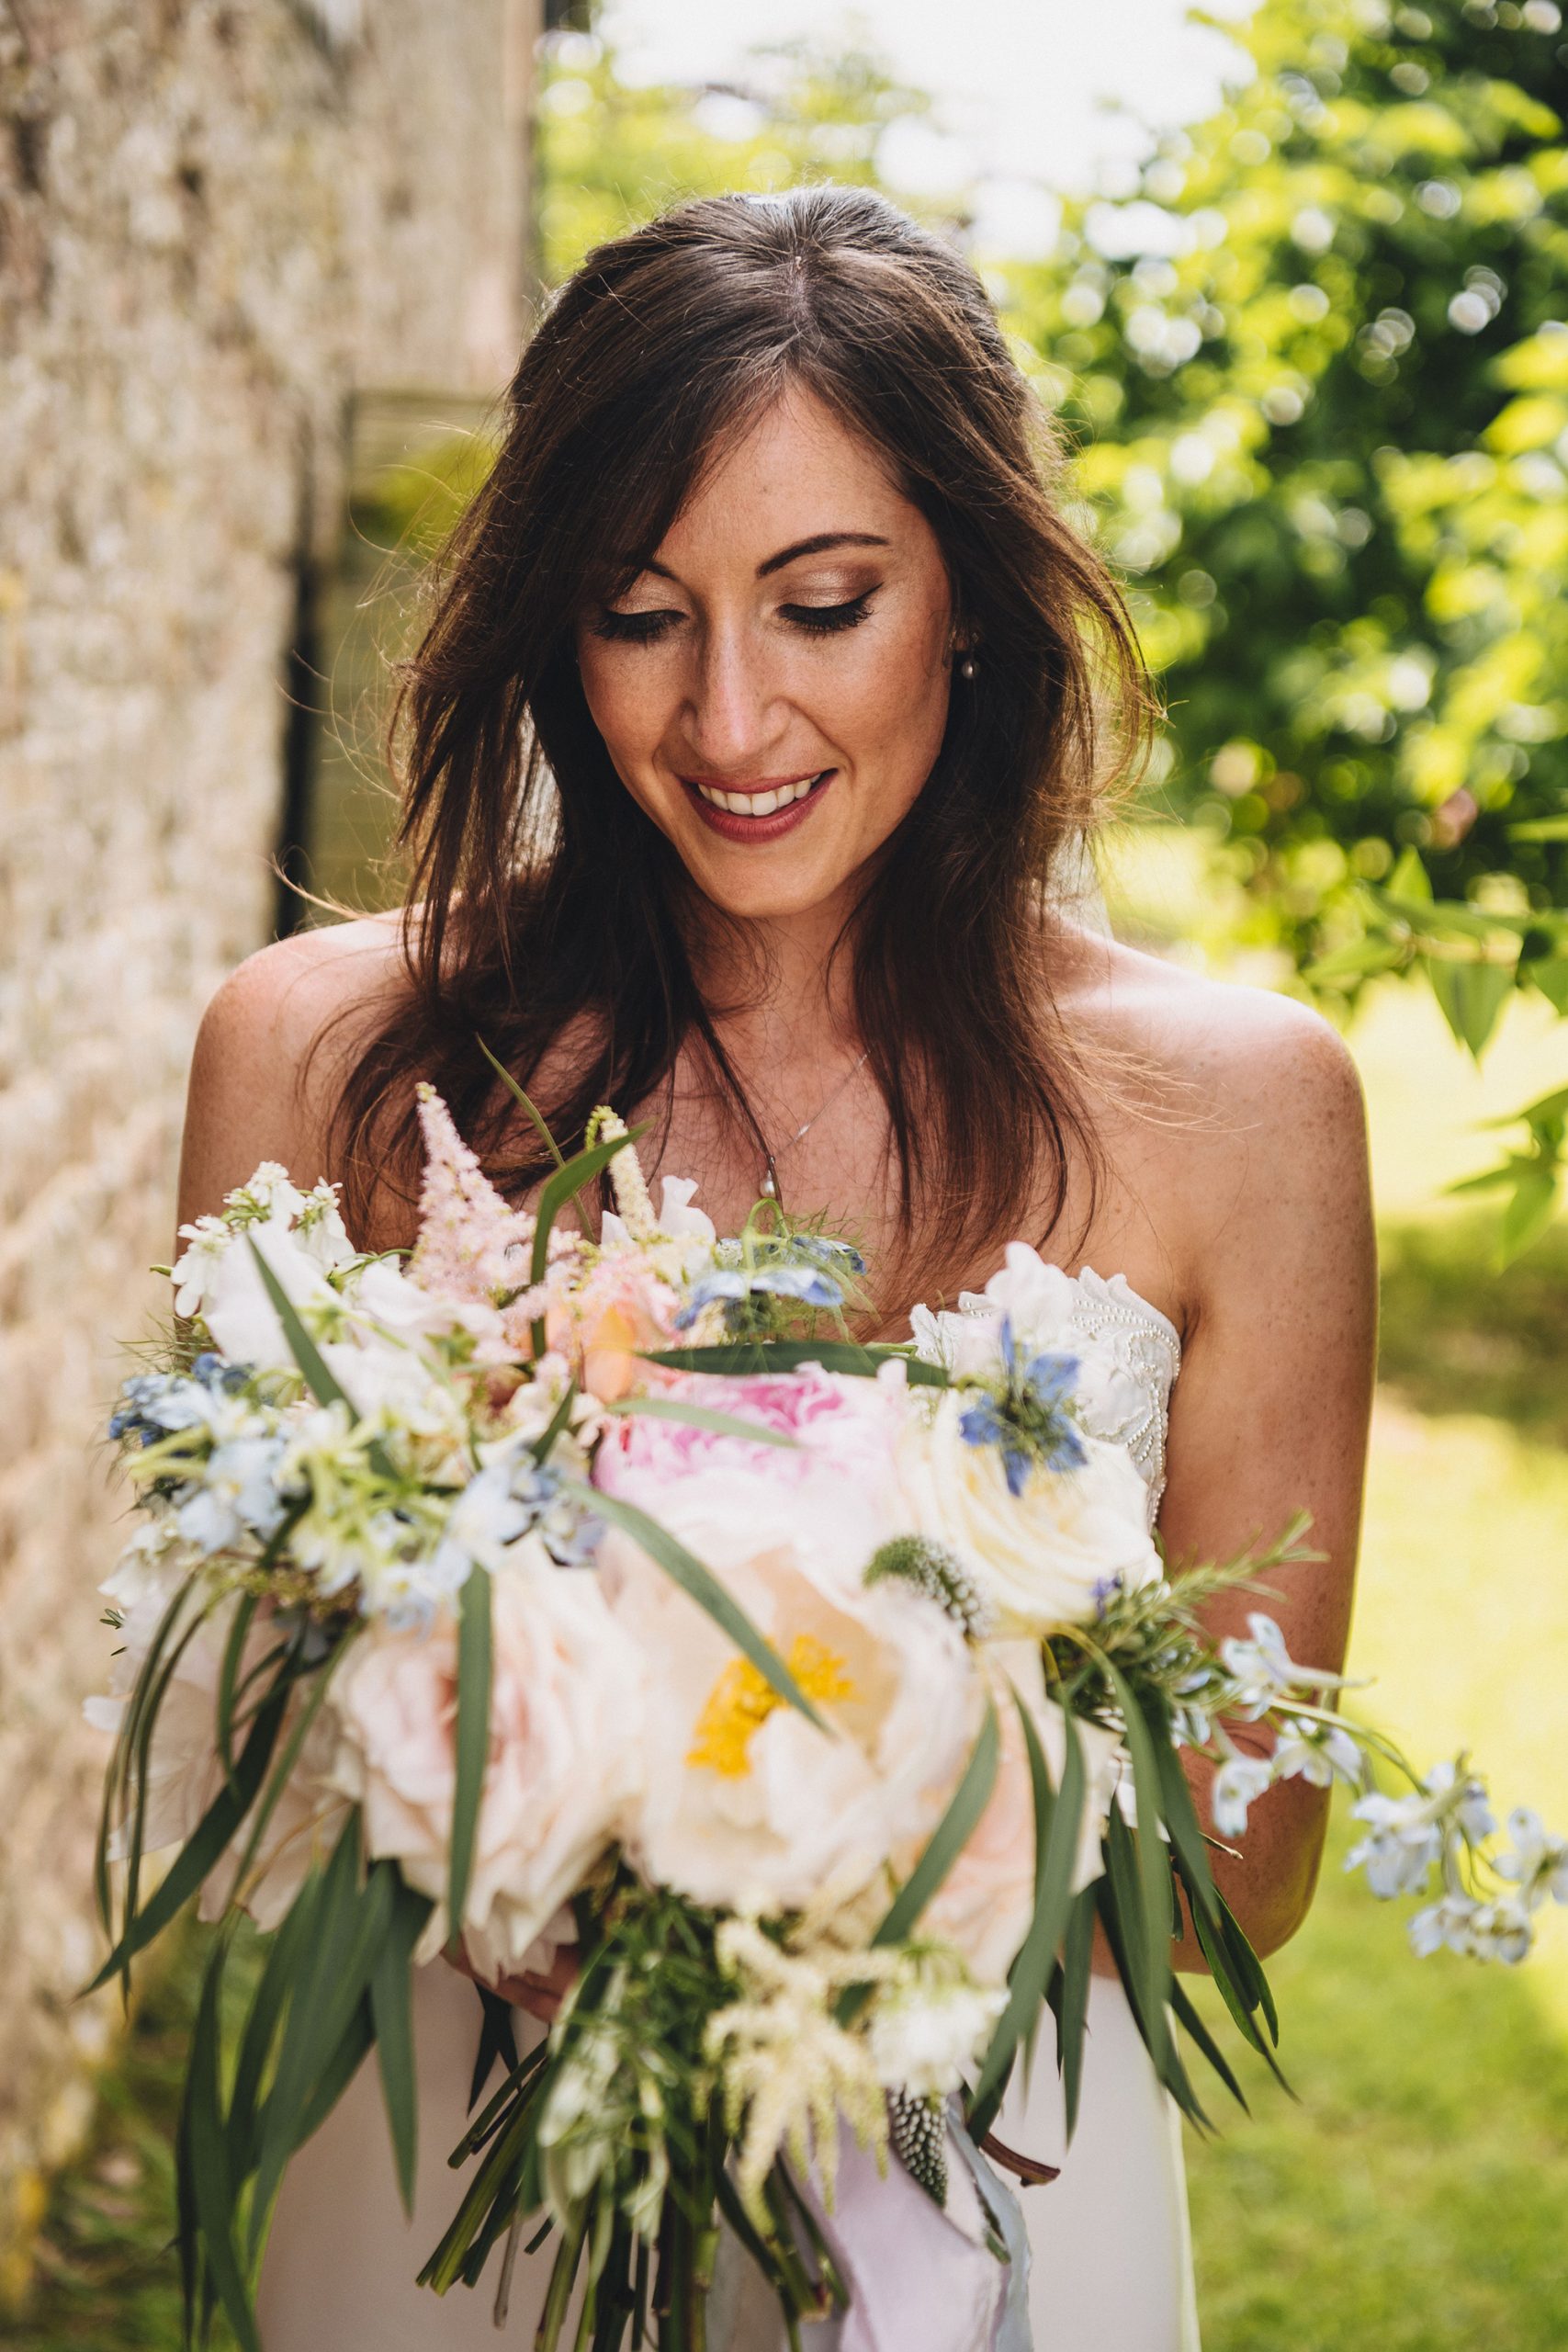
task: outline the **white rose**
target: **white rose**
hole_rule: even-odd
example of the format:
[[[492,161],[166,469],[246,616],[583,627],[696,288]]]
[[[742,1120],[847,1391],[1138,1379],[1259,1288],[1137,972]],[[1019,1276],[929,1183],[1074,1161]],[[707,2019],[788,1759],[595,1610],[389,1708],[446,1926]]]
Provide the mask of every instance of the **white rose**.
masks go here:
[[[1066,1471],[1032,1470],[1021,1496],[1010,1492],[1000,1451],[992,1444],[970,1444],[959,1427],[969,1402],[960,1390],[944,1393],[929,1419],[911,1418],[901,1446],[900,1473],[908,1507],[917,1532],[950,1547],[968,1568],[1003,1634],[1043,1634],[1055,1625],[1091,1622],[1109,1589],[1137,1589],[1163,1573],[1146,1526],[1146,1488],[1126,1452],[1095,1438],[1082,1438],[1086,1459],[1080,1467]]]

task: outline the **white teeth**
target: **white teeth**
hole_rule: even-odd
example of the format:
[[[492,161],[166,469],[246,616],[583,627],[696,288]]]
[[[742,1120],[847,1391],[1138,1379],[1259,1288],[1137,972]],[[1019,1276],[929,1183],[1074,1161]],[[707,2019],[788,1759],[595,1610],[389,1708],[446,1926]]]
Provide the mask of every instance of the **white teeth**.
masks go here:
[[[819,775],[778,788],[758,794],[728,793],[699,784],[696,787],[701,797],[711,805],[731,813],[759,819],[768,816],[807,797],[820,780]]]

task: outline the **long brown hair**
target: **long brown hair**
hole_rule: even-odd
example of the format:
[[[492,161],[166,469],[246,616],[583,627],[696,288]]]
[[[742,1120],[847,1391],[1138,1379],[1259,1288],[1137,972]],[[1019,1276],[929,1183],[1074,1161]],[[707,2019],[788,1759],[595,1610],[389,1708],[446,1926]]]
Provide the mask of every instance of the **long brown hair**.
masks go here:
[[[936,535],[981,675],[954,686],[946,733],[930,776],[869,879],[845,936],[861,1036],[887,1111],[904,1248],[928,1270],[970,1263],[1043,1188],[1055,1223],[1066,1199],[1070,1144],[1093,1141],[1049,992],[1043,909],[1058,854],[1090,825],[1108,771],[1125,768],[1145,738],[1145,683],[1117,586],[1058,509],[1062,453],[973,271],[958,254],[873,192],[818,184],[781,195],[695,200],[594,250],[548,309],[521,356],[496,464],[445,551],[426,635],[404,673],[392,738],[406,780],[401,842],[412,854],[404,989],[348,1077],[334,1136],[351,1216],[363,1219],[373,1190],[410,1181],[414,1079],[432,1078],[503,1186],[521,1190],[548,1165],[493,1079],[479,1035],[527,1087],[569,1023],[582,1057],[543,1106],[561,1138],[578,1136],[595,1103],[668,1104],[682,1046],[703,1052],[737,1117],[748,1110],[694,978],[692,945],[705,913],[672,849],[618,779],[587,707],[574,659],[574,620],[588,606],[622,593],[654,553],[716,448],[790,386],[807,388],[883,454]]]

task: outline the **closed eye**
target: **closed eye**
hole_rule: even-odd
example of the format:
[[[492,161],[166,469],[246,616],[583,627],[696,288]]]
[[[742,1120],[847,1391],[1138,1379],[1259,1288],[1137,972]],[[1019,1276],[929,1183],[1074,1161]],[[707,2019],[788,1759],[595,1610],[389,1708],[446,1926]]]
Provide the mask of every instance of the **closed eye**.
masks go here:
[[[669,608],[624,614],[605,607],[591,625],[593,634],[609,641],[645,644],[653,642],[683,616]]]
[[[869,616],[869,603],[873,591],[868,589],[856,597],[842,603],[822,605],[786,605],[780,607],[781,615],[793,625],[810,634],[825,635],[839,632],[854,627]]]

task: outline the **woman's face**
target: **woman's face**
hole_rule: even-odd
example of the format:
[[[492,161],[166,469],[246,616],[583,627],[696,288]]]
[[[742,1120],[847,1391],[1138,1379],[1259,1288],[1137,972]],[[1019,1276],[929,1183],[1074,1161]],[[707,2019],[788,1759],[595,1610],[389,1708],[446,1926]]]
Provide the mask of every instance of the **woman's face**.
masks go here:
[[[949,704],[952,605],[946,570],[931,526],[891,480],[883,458],[813,395],[794,390],[739,434],[692,494],[647,569],[613,605],[591,607],[578,621],[578,657],[587,703],[622,782],[672,843],[704,894],[729,914],[750,919],[786,917],[830,907],[887,840],[920,791],[941,746]]]

